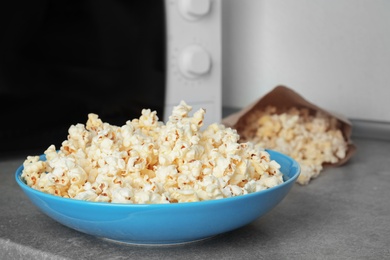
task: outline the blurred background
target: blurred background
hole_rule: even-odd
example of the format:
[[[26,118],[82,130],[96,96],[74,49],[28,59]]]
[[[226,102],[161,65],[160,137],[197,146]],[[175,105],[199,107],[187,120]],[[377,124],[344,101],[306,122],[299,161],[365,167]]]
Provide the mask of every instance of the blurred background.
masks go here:
[[[167,67],[166,54],[167,40],[164,5],[176,2],[151,0],[135,1],[101,1],[14,1],[0,4],[0,154],[25,153],[31,151],[43,151],[53,142],[58,148],[67,135],[67,130],[71,124],[85,123],[89,112],[98,113],[103,120],[112,124],[123,125],[125,121],[139,116],[142,108],[151,108],[163,114]],[[382,128],[390,129],[390,1],[384,0],[272,0],[222,0],[221,4],[222,58],[222,105],[235,111],[246,106],[280,84],[290,87],[310,101],[323,108],[343,115],[362,125],[373,124]]]
[[[0,142],[0,154],[7,155],[15,153],[41,153],[51,144],[55,144],[58,149],[62,141],[67,138],[67,131],[71,124],[86,123],[88,113],[96,113],[106,122],[117,125],[123,125],[127,120],[139,117],[143,108],[150,108],[161,113],[164,102],[165,82],[165,23],[164,2],[151,0],[141,1],[102,1],[98,0],[66,1],[12,1],[0,4]]]
[[[382,0],[332,0],[328,1],[316,0],[275,0],[271,1],[261,0],[223,0],[223,104],[235,107],[244,107],[277,85],[282,84],[292,88],[314,103],[326,109],[334,111],[353,119],[390,123],[390,1]]]

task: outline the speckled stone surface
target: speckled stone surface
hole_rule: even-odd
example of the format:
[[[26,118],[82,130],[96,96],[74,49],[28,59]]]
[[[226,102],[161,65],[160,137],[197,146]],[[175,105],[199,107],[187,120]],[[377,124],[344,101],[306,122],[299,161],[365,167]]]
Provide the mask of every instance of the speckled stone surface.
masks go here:
[[[80,233],[59,224],[37,210],[22,192],[15,182],[14,175],[17,168],[24,160],[24,156],[14,158],[0,159],[0,259],[160,259],[331,259],[390,259],[390,141],[359,138],[354,138],[354,142],[358,149],[354,157],[344,166],[337,168],[329,168],[323,171],[319,177],[306,186],[295,184],[288,196],[268,214],[244,227],[203,241],[178,246],[138,246],[115,243]]]

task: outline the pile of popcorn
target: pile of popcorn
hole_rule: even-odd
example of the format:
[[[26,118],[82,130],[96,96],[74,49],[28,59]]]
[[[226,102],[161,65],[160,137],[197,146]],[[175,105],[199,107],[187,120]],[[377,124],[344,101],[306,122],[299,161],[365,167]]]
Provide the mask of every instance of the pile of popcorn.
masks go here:
[[[235,130],[216,123],[210,125],[202,131],[205,110],[201,109],[190,116],[191,107],[183,101],[174,108],[166,125],[158,119],[156,112],[144,108],[139,119],[128,120],[121,128],[104,122],[94,113],[89,114],[86,126],[82,124],[72,125],[69,129],[69,135],[58,151],[53,144],[45,150],[46,161],[39,160],[39,156],[28,156],[23,164],[24,168],[22,177],[30,187],[53,195],[81,200],[118,203],[146,204],[191,202],[225,198],[255,192],[273,187],[283,182],[279,164],[273,160],[265,150],[250,142],[246,143],[239,142],[239,136]]]
[[[272,106],[268,106],[263,110],[258,110],[251,114],[247,121],[247,127],[240,133],[243,141],[250,140],[265,148],[275,150],[290,156],[296,160],[301,166],[301,172],[296,182],[302,185],[308,184],[311,179],[318,177],[325,163],[333,164],[344,158],[347,152],[348,146],[339,127],[337,119],[329,116],[318,110],[313,116],[308,109],[293,107],[282,113],[278,113],[276,107]]]

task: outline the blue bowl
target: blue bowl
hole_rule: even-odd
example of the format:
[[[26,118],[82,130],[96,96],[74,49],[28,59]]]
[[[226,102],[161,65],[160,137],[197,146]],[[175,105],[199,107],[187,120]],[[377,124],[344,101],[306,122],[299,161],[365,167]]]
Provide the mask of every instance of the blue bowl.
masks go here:
[[[299,175],[300,171],[299,164],[291,158],[275,151],[268,150],[272,159],[280,164],[284,180],[282,184],[259,192],[223,199],[195,202],[168,204],[127,204],[85,201],[59,197],[35,190],[27,185],[21,177],[23,166],[19,167],[16,172],[16,181],[21,188],[34,205],[51,218],[68,227],[84,233],[103,238],[133,244],[144,244],[153,245],[186,243],[204,239],[239,228],[253,221],[267,213],[277,205],[289,192]]]

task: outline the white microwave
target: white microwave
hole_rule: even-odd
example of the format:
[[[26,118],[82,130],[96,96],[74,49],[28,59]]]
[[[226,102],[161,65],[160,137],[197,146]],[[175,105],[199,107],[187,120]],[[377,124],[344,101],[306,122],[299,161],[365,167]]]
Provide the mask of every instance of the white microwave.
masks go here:
[[[66,138],[69,125],[86,122],[88,113],[97,113],[103,121],[122,126],[127,120],[139,117],[142,109],[147,108],[157,111],[160,120],[167,121],[173,107],[183,100],[193,107],[193,113],[200,108],[206,108],[205,124],[220,121],[222,112],[221,97],[221,0],[148,0],[136,1],[106,0],[58,1],[53,0],[33,4],[27,1],[22,5],[11,4],[2,20],[3,35],[0,64],[0,115],[2,122],[0,133],[0,153],[27,150],[42,150],[53,144],[59,147]]]
[[[200,108],[206,108],[205,125],[215,122],[220,122],[222,114],[222,103],[221,99],[222,91],[221,72],[222,68],[221,54],[222,50],[221,45],[221,15],[221,0],[168,0],[165,2],[166,8],[167,50],[167,74],[164,116],[166,121],[173,106],[177,105],[180,100],[184,100],[196,110]]]

